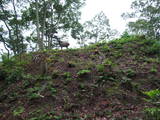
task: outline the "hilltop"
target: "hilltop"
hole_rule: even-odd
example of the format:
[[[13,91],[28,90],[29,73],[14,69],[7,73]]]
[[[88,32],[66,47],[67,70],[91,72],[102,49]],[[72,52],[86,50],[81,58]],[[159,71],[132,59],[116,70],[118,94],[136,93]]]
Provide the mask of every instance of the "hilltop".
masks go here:
[[[122,38],[108,42],[109,43],[104,42],[98,43],[82,48],[77,49],[55,50],[23,54],[21,57],[15,56],[8,60],[4,60],[0,65],[0,120],[130,120],[147,119],[145,115],[144,109],[148,107],[153,107],[155,106],[146,100],[150,98],[144,92],[160,88],[160,58],[159,54],[160,50],[160,43],[156,40],[149,40],[142,36],[127,36],[129,37]]]

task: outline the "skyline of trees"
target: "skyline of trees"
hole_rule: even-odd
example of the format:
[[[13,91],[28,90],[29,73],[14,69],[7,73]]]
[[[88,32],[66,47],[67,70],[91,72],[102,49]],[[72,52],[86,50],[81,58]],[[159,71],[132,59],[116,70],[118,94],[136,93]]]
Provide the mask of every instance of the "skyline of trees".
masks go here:
[[[89,40],[93,43],[105,40],[109,40],[113,39],[118,32],[117,30],[111,28],[108,18],[103,11],[100,12],[94,16],[91,20],[80,23],[81,15],[81,9],[85,4],[85,0],[66,0],[62,1],[56,0],[0,0],[0,43],[4,45],[4,47],[8,54],[8,57],[12,52],[14,55],[18,55],[29,50],[27,49],[31,47],[33,51],[41,50],[50,49],[56,48],[58,44],[57,39],[68,39],[74,38],[81,47],[85,45]],[[133,22],[128,22],[128,30],[130,34],[144,34],[148,36],[156,39],[160,38],[160,6],[160,0],[136,0],[132,2],[131,8],[133,9],[133,13],[125,13],[121,16],[128,19],[131,18],[137,18],[137,20]]]

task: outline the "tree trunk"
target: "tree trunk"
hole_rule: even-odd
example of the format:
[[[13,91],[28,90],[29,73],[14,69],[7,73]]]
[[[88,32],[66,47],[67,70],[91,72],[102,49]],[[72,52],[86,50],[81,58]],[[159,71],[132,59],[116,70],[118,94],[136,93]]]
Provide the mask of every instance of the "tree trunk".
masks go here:
[[[47,10],[46,5],[47,7],[45,0],[44,1],[44,10],[43,21],[42,32],[41,39],[43,42],[44,34],[45,26],[46,18],[46,14]]]
[[[36,4],[36,18],[37,22],[36,20],[37,33],[37,37],[38,41],[37,39],[38,43],[39,49],[42,50],[44,49],[43,44],[43,40],[40,39],[40,35],[39,22],[39,9],[38,0],[35,0]]]

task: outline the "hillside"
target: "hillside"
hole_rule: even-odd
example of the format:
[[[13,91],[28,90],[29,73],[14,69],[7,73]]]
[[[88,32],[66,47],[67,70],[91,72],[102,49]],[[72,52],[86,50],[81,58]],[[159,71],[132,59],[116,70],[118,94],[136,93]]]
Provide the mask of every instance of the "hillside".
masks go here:
[[[144,92],[160,88],[160,58],[159,54],[160,50],[160,44],[155,40],[148,40],[143,37],[145,36],[132,36],[112,41],[108,43],[99,43],[91,45],[85,48],[61,50],[56,50],[24,54],[20,57],[16,56],[8,60],[3,61],[0,65],[0,120],[143,120],[151,120],[151,118],[147,118],[144,109],[148,107],[155,107],[155,105],[148,101],[149,97]]]

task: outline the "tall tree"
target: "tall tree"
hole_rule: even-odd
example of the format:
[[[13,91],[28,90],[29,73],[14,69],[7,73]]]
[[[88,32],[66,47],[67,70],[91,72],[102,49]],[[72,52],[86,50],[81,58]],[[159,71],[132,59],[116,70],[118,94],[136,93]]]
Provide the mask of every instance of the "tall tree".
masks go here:
[[[80,9],[83,5],[84,4],[84,0],[65,0],[61,1],[57,0],[42,0],[38,2],[38,0],[37,0],[30,2],[30,6],[24,11],[23,12],[23,17],[27,26],[28,24],[32,25],[32,27],[34,33],[36,27],[37,31],[37,41],[34,41],[39,44],[39,47],[43,45],[44,45],[45,48],[50,49],[51,49],[56,41],[55,36],[60,33],[72,30],[71,31],[78,25],[80,17],[81,14]],[[33,16],[37,16],[36,18]]]
[[[1,38],[3,41],[3,43],[5,43],[9,49],[13,51],[14,54],[19,54],[25,51],[26,47],[26,44],[24,42],[24,38],[22,34],[23,28],[21,17],[20,13],[19,15],[20,8],[19,6],[20,4],[18,0],[1,0],[0,3],[0,19],[1,27],[6,34],[3,34],[2,30],[1,33]]]
[[[136,0],[132,3],[131,7],[133,11],[132,13],[124,13],[122,16],[125,18],[134,18],[138,19],[134,22],[129,22],[128,26],[129,26],[131,32],[133,32],[137,34],[145,34],[146,36],[158,39],[160,39],[160,0]]]
[[[109,20],[106,15],[105,15],[103,11],[101,11],[101,12],[94,16],[90,21],[86,21],[82,26],[80,24],[76,29],[78,30],[76,30],[72,33],[74,36],[74,38],[77,38],[80,45],[82,46],[86,43],[88,39],[93,39],[95,43],[96,42],[103,40],[106,40],[111,38],[116,35],[116,30],[111,29],[110,25],[109,24]]]

